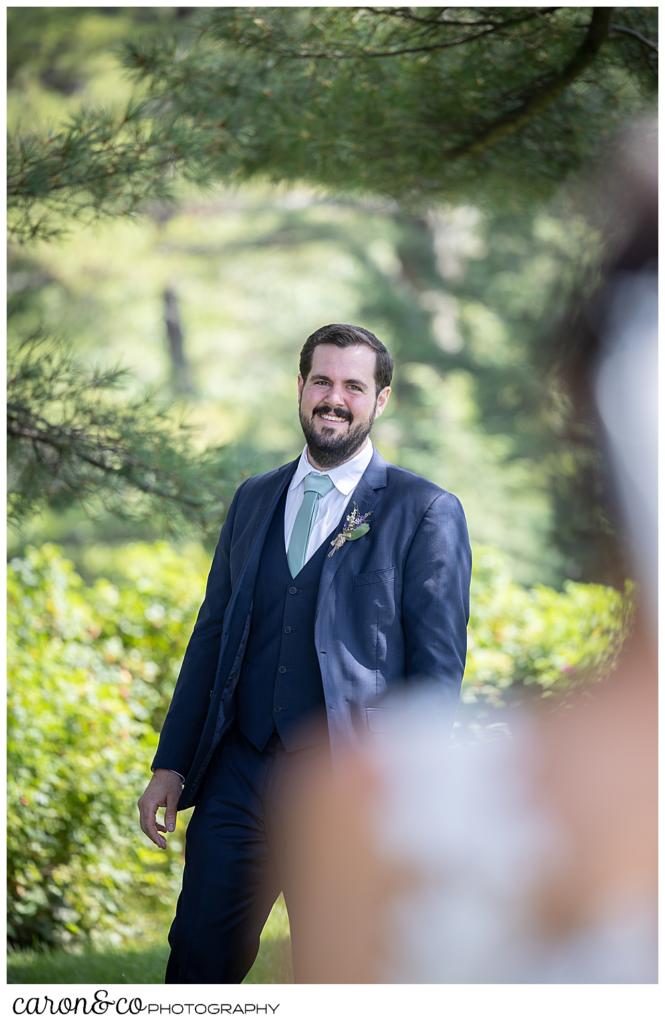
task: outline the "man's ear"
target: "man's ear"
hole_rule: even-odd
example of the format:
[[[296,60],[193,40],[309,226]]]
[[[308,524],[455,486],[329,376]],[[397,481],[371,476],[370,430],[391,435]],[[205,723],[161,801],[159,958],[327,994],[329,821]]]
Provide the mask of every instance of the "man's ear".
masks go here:
[[[297,378],[298,398],[300,399],[304,385],[304,380],[301,374],[299,372]]]
[[[376,417],[381,415],[387,403],[391,393],[391,386],[386,386],[381,391],[377,397],[376,413]]]

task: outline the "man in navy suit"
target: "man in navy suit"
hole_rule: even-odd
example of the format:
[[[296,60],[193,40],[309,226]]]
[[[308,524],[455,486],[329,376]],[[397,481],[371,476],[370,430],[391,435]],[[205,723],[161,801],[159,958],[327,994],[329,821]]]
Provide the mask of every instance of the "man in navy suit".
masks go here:
[[[373,420],[382,414],[390,395],[393,364],[386,347],[368,330],[343,323],[324,326],[308,338],[301,352],[298,381],[299,413],[306,444],[298,460],[243,482],[232,500],[213,559],[205,593],[151,766],[153,775],[139,803],[142,830],[162,849],[166,844],[159,832],[174,831],[177,810],[195,806],[187,831],[183,884],[169,938],[171,952],[166,973],[166,983],[242,982],[257,955],[261,930],[281,889],[269,806],[282,765],[306,768],[317,719],[325,722],[325,744],[333,758],[366,730],[384,730],[392,711],[382,705],[382,697],[401,685],[433,680],[454,708],[465,665],[471,556],[465,519],[459,499],[433,483],[384,461],[369,439]],[[156,819],[157,807],[166,807],[164,825]]]

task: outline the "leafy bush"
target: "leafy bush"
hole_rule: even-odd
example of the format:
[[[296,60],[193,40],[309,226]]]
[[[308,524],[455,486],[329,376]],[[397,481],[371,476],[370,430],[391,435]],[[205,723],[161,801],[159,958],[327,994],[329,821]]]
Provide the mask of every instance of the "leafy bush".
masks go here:
[[[161,725],[203,591],[209,558],[199,546],[180,552],[165,544],[134,544],[115,549],[91,548],[86,552],[83,570],[95,578],[88,584],[54,545],[31,549],[9,565],[8,820],[9,938],[16,946],[69,944],[79,939],[127,935],[138,930],[136,907],[173,907],[180,877],[184,815],[165,852],[160,851],[139,831],[136,801],[145,786]],[[625,631],[629,599],[606,587],[567,583],[562,593],[543,587],[525,588],[512,581],[499,554],[491,549],[476,551],[465,700],[497,706],[522,698],[526,688],[550,697],[585,676],[603,671],[615,653]]]
[[[463,701],[499,707],[517,704],[534,696],[565,699],[572,689],[600,678],[609,671],[627,635],[633,608],[633,584],[627,580],[623,593],[607,586],[566,581],[561,592],[542,585],[527,588],[513,581],[501,552],[485,547],[474,552],[468,656],[463,689]]]
[[[182,825],[170,840],[167,854],[157,850],[139,830],[136,802],[149,777],[149,767],[177,669],[201,594],[203,566],[173,552],[164,545],[127,547],[120,552],[126,580],[122,588],[102,578],[88,588],[57,548],[47,545],[11,562],[9,569],[8,827],[9,939],[16,945],[61,943],[112,931],[119,935],[133,930],[127,902],[172,903],[180,869]]]

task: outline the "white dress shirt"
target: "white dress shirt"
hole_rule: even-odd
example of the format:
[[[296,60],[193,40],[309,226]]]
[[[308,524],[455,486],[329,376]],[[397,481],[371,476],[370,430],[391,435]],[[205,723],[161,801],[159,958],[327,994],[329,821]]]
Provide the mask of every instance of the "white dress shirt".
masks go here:
[[[305,563],[314,554],[338,523],[372,457],[374,447],[368,437],[364,448],[345,463],[326,471],[321,471],[312,466],[307,457],[307,446],[305,445],[287,493],[284,520],[284,531],[285,547],[287,551],[294,524],[304,496],[304,479],[311,472],[330,477],[334,486],[327,494],[319,499],[317,516],[310,533],[305,559]]]

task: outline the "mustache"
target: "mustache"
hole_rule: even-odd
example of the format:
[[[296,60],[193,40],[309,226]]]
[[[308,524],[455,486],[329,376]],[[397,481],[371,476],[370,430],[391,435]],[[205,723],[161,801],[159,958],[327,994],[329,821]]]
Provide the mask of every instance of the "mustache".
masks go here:
[[[350,423],[353,419],[352,415],[348,410],[338,407],[334,407],[323,404],[314,409],[313,415],[321,414],[319,415],[331,414],[335,415]]]

